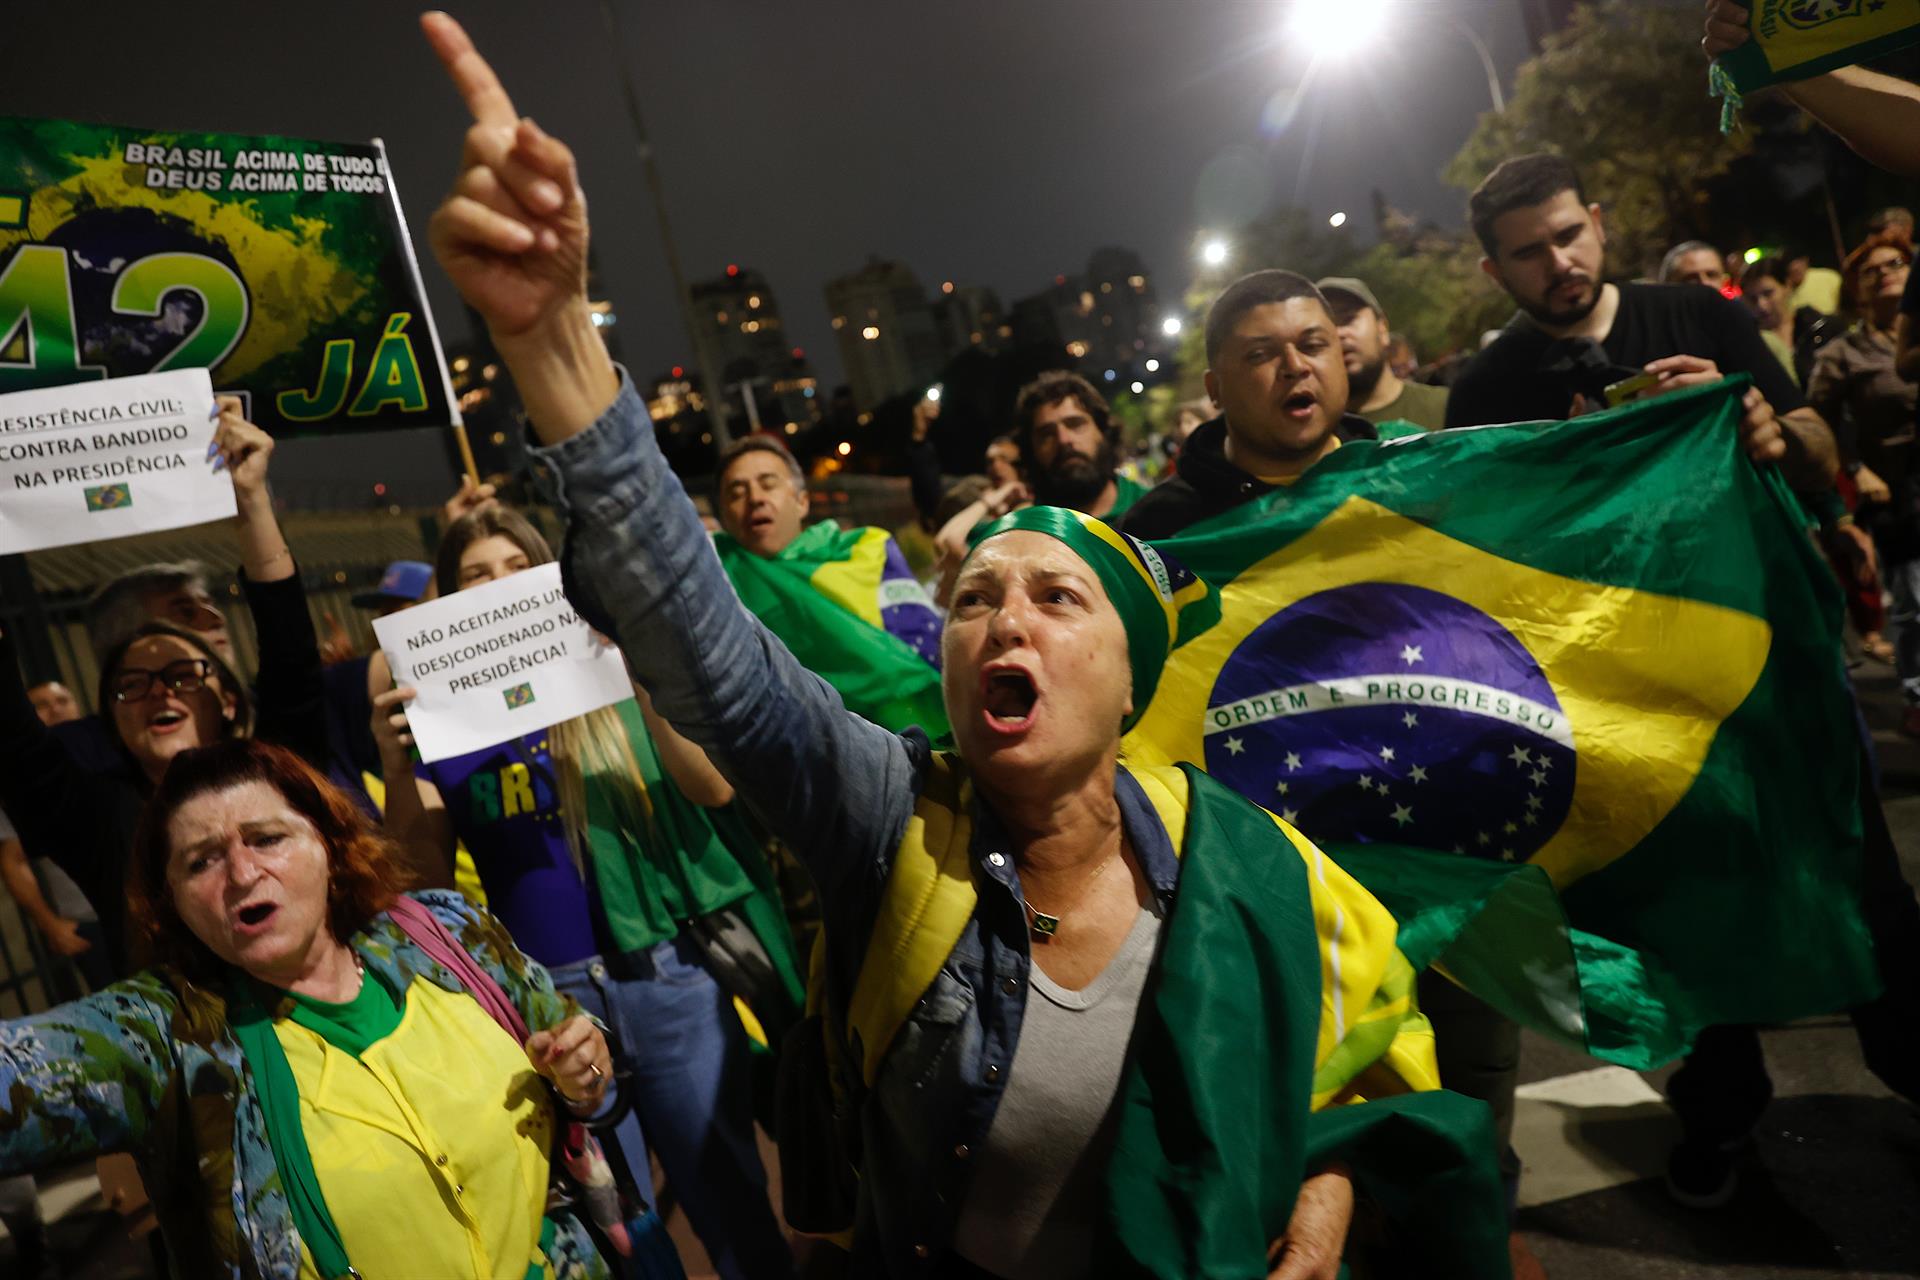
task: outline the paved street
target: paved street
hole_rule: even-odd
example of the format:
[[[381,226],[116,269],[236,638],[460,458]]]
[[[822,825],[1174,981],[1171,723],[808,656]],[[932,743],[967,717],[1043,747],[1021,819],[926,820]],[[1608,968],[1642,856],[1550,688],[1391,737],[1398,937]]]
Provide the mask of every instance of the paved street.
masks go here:
[[[1668,1200],[1659,1177],[1677,1129],[1658,1094],[1671,1069],[1645,1076],[1610,1068],[1535,1036],[1526,1040],[1515,1144],[1525,1162],[1520,1223],[1553,1280],[1651,1280],[1657,1278],[1886,1277],[1920,1275],[1920,1117],[1866,1071],[1845,1017],[1813,1019],[1766,1031],[1762,1037],[1776,1091],[1733,1202],[1717,1212],[1687,1211]],[[1889,819],[1909,882],[1920,882],[1920,747],[1895,733],[1900,701],[1889,669],[1870,662],[1855,672],[1883,766]]]
[[[1515,1142],[1526,1164],[1520,1223],[1553,1280],[1667,1280],[1673,1278],[1903,1277],[1920,1275],[1920,1117],[1864,1070],[1848,1021],[1829,1016],[1766,1031],[1763,1038],[1777,1093],[1732,1204],[1714,1213],[1684,1210],[1669,1201],[1659,1180],[1666,1152],[1677,1131],[1659,1093],[1670,1070],[1641,1075],[1610,1067],[1537,1037],[1528,1037]],[[131,1244],[100,1202],[90,1174],[80,1174],[49,1191],[56,1246],[69,1265],[69,1280],[140,1280],[148,1275],[144,1245]],[[1890,819],[1909,881],[1920,882],[1920,747],[1893,732],[1900,706],[1889,670],[1871,663],[1857,672],[1884,769]],[[670,1220],[694,1280],[711,1274],[681,1215]],[[10,1245],[0,1235],[0,1276],[12,1277]]]

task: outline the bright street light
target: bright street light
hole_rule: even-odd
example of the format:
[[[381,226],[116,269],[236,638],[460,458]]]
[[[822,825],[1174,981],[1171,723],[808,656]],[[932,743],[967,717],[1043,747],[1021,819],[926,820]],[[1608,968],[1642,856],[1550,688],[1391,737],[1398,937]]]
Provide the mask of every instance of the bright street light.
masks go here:
[[[1227,243],[1223,240],[1216,238],[1207,242],[1203,248],[1202,255],[1203,261],[1210,266],[1221,266],[1227,261],[1229,251]]]
[[[1140,381],[1136,380],[1130,383],[1130,389],[1133,394],[1137,395],[1145,392],[1145,385]]]
[[[1342,227],[1347,222],[1347,214],[1343,211],[1337,211],[1330,216],[1328,220],[1331,227],[1336,228]]]
[[[1353,57],[1377,42],[1385,32],[1389,7],[1388,0],[1352,0],[1340,5],[1325,4],[1317,0],[1293,0],[1286,29],[1287,37],[1299,43],[1311,58],[1339,61]],[[1447,23],[1472,46],[1486,75],[1491,102],[1496,113],[1504,113],[1506,103],[1498,72],[1484,39],[1459,16],[1447,15]]]
[[[1163,322],[1161,327],[1164,335],[1170,337],[1178,336],[1182,332],[1183,322],[1179,317],[1169,316]]]
[[[1295,0],[1287,27],[1288,36],[1302,44],[1313,57],[1344,58],[1359,52],[1373,43],[1385,28],[1386,0],[1349,0],[1346,4],[1332,5],[1310,0]]]
[[[1150,358],[1145,361],[1145,370],[1150,373],[1157,372],[1160,367],[1160,363],[1157,358]]]

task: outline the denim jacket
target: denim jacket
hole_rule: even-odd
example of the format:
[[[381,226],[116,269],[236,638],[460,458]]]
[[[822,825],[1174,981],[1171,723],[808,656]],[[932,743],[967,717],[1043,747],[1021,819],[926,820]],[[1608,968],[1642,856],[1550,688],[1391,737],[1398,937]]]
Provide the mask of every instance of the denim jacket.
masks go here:
[[[237,1040],[226,1023],[224,998],[170,969],[149,969],[81,1000],[0,1025],[0,1176],[97,1154],[131,1150],[155,1205],[177,1276],[239,1280],[297,1280],[301,1244],[267,1137],[265,1115]],[[426,891],[417,895],[506,992],[533,1030],[549,1028],[578,1010],[557,994],[545,970],[519,952],[498,922],[454,891]],[[422,952],[383,914],[351,940],[366,967],[403,992],[416,975],[452,992],[465,990],[457,977]],[[557,1280],[603,1280],[609,1273],[584,1228],[570,1213],[560,1213],[550,1258]]]
[[[740,794],[806,863],[819,889],[829,944],[830,979],[849,991],[931,753],[924,735],[890,733],[847,711],[829,683],[805,669],[738,601],[689,499],[659,451],[646,409],[623,374],[620,397],[591,428],[557,445],[533,450],[543,482],[569,522],[563,570],[570,600],[585,619],[618,640],[634,673],[668,721],[703,748]],[[864,1109],[860,1210],[854,1238],[857,1271],[901,1275],[930,1273],[947,1253],[971,1165],[992,1124],[1020,1032],[1031,960],[1023,899],[1009,843],[995,815],[975,801],[972,853],[980,905],[935,983],[898,1033]],[[1178,870],[1171,843],[1139,786],[1121,770],[1115,788],[1128,837],[1163,904],[1170,900]]]

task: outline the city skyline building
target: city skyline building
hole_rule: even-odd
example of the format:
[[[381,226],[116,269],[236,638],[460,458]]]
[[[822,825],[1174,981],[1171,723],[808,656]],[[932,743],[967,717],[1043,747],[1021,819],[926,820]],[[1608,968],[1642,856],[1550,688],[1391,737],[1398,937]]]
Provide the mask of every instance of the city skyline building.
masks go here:
[[[723,384],[721,405],[729,420],[743,430],[782,430],[790,422],[797,430],[814,422],[820,413],[818,379],[801,348],[792,346],[773,288],[761,271],[730,263],[722,276],[690,283],[696,348],[694,367],[714,369]]]
[[[858,408],[866,414],[895,396],[930,386],[938,377],[945,360],[941,333],[932,304],[914,272],[903,263],[872,256],[862,268],[827,281],[824,291],[847,382]]]

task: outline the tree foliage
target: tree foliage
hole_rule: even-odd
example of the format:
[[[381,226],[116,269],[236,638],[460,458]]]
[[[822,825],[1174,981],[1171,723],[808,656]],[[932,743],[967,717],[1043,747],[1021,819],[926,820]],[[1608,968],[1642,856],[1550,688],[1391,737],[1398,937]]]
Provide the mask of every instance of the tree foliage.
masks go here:
[[[1575,9],[1567,27],[1547,39],[1541,53],[1520,65],[1506,113],[1485,115],[1446,171],[1447,181],[1468,191],[1505,158],[1541,150],[1560,152],[1580,170],[1589,196],[1606,208],[1611,270],[1620,274],[1650,273],[1670,244],[1706,233],[1708,185],[1749,148],[1748,135],[1719,133],[1719,103],[1708,97],[1697,7],[1639,0],[1591,0]]]

